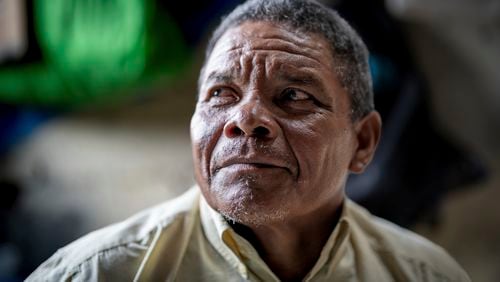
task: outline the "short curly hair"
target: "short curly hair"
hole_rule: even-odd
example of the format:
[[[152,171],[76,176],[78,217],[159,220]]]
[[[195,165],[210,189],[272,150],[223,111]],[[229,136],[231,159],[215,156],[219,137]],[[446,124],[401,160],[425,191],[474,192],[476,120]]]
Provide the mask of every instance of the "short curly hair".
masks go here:
[[[333,10],[315,1],[303,0],[250,0],[235,8],[231,13],[224,17],[213,33],[206,50],[205,59],[205,65],[216,43],[227,30],[248,21],[265,21],[285,25],[301,32],[318,34],[326,39],[330,46],[333,57],[335,69],[334,70],[344,88],[350,94],[351,108],[351,119],[356,120],[374,110],[372,83],[368,60],[368,50],[360,37],[352,27]]]

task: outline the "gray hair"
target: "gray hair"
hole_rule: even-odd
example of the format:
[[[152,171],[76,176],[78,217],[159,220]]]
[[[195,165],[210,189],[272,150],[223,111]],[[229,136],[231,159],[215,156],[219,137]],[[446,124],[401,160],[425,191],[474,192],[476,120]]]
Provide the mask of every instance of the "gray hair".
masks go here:
[[[372,83],[368,61],[368,50],[360,37],[352,27],[333,10],[328,8],[317,2],[305,0],[250,0],[237,7],[223,19],[212,35],[207,47],[205,57],[205,65],[215,45],[220,38],[228,29],[238,26],[247,21],[265,21],[285,25],[301,32],[318,34],[324,37],[330,45],[335,67],[335,72],[344,88],[350,94],[352,119],[356,120],[366,115],[374,109]]]

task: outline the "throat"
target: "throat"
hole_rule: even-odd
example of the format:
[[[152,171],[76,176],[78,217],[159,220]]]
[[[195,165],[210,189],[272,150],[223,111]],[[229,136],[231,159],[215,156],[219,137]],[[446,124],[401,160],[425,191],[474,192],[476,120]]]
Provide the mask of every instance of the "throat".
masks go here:
[[[334,214],[326,220],[318,220],[314,222],[309,222],[303,226],[299,224],[271,226],[264,226],[250,227],[239,224],[233,224],[234,231],[249,241],[256,250],[267,265],[280,280],[285,281],[302,281],[312,269],[320,257],[322,250],[338,222],[340,215],[341,207]]]

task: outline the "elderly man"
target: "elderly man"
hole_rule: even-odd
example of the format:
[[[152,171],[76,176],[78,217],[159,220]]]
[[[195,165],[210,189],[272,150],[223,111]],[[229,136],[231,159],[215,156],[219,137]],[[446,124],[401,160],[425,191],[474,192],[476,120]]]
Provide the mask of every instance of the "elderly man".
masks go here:
[[[139,214],[123,222],[92,233],[60,250],[32,274],[28,280],[191,281],[418,281],[469,281],[467,275],[443,250],[419,236],[373,216],[345,197],[344,190],[349,173],[361,173],[371,160],[380,136],[381,120],[374,108],[366,47],[352,28],[334,12],[315,2],[296,0],[256,1],[240,5],[223,20],[210,41],[199,80],[199,96],[191,124],[191,134],[197,186],[178,198]]]

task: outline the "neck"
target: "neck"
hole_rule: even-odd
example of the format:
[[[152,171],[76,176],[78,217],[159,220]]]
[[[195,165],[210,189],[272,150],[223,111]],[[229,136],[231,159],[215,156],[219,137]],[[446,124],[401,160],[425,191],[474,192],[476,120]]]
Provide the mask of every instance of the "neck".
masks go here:
[[[315,212],[313,214],[294,218],[288,222],[281,222],[268,225],[254,226],[246,226],[239,224],[233,226],[235,231],[246,239],[255,247],[259,254],[273,272],[283,281],[301,281],[313,267],[320,255],[322,250],[339,219],[341,211],[342,202],[341,201],[325,215],[325,211]]]

